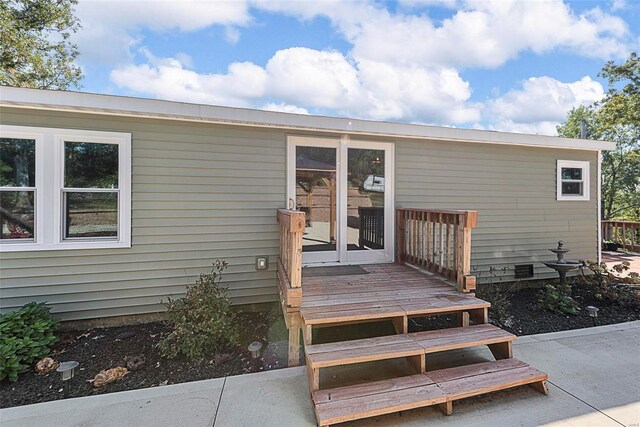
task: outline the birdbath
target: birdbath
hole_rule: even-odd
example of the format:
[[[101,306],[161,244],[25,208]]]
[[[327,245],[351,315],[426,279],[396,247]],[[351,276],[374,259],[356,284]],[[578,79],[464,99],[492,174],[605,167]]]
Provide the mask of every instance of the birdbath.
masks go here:
[[[577,261],[568,261],[564,259],[564,255],[570,251],[564,248],[564,243],[561,239],[558,243],[557,248],[548,250],[556,254],[557,258],[555,261],[542,261],[546,266],[557,271],[560,277],[560,287],[564,289],[569,293],[570,289],[567,284],[566,276],[568,272],[577,268],[583,264]]]

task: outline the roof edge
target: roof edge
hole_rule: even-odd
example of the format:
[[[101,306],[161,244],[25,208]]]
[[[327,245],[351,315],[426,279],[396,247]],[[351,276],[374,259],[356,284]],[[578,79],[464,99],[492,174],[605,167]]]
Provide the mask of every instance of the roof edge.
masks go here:
[[[536,135],[480,130],[345,118],[307,115],[242,108],[228,107],[131,97],[67,91],[58,91],[0,86],[0,106],[34,109],[165,119],[259,127],[264,127],[348,134],[404,138],[447,140],[464,142],[530,146],[534,147],[587,150],[615,150],[615,142],[565,138],[554,136]]]

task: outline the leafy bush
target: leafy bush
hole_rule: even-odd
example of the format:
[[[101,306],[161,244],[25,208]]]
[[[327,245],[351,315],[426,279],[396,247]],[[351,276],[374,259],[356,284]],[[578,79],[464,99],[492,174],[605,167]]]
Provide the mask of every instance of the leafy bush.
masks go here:
[[[7,377],[10,381],[16,381],[19,374],[29,369],[31,364],[49,353],[50,346],[58,340],[53,333],[57,323],[52,317],[48,307],[43,303],[37,303],[33,302],[23,306],[20,310],[8,313],[0,316],[0,381]]]
[[[560,285],[556,286],[549,284],[547,284],[544,289],[540,292],[538,302],[543,307],[559,314],[577,315],[580,309],[575,302],[569,295],[570,288],[568,286],[564,287]]]
[[[230,304],[228,296],[228,287],[221,284],[223,271],[229,266],[226,261],[216,260],[210,273],[199,275],[194,285],[188,285],[185,297],[174,300],[170,298],[165,304],[168,310],[169,322],[173,329],[171,333],[159,343],[159,348],[164,357],[173,358],[181,354],[192,360],[199,360],[208,355],[212,356],[237,343],[239,334],[235,316],[230,309]]]
[[[585,273],[584,268],[578,279],[580,283],[589,287],[598,299],[612,301],[621,306],[632,307],[640,307],[640,288],[636,285],[640,284],[640,275],[635,272],[629,273],[625,276],[620,275],[630,270],[630,263],[625,261],[610,268],[604,263],[597,263],[592,261],[588,261],[586,267],[589,271]]]

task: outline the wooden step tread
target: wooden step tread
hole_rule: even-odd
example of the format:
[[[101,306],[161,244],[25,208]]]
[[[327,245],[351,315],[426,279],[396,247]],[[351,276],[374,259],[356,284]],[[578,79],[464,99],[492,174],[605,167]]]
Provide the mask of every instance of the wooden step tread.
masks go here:
[[[515,340],[516,336],[493,325],[489,324],[482,324],[465,327],[451,328],[438,330],[413,333],[407,335],[424,349],[425,353],[432,353],[436,352],[476,346],[507,342]]]
[[[404,357],[475,346],[508,342],[514,340],[515,336],[495,326],[488,324],[482,324],[465,327],[387,336],[332,343],[310,345],[306,346],[307,362],[312,369],[380,360]]]
[[[527,384],[543,384],[547,379],[547,375],[516,359],[509,359],[493,362],[488,362],[404,377],[358,385],[317,391],[312,394],[317,418],[320,425],[323,426],[410,409],[438,404],[447,405],[456,400]]]
[[[305,302],[304,297],[300,312],[306,325],[318,325],[330,323],[348,323],[353,321],[371,319],[381,319],[406,316],[432,315],[465,311],[486,309],[491,306],[489,302],[467,295],[427,295],[423,298],[413,297],[402,297],[390,298],[380,301],[379,297],[363,297],[349,303],[339,299],[335,301],[316,301],[311,303]]]
[[[334,366],[358,363],[419,355],[424,353],[423,348],[405,335],[392,335],[392,336],[325,344],[311,345],[306,347],[307,362],[313,369]]]

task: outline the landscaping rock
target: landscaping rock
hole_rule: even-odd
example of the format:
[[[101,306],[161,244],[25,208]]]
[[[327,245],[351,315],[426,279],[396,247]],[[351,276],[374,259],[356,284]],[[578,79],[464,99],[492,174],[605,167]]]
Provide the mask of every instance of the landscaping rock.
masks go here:
[[[145,362],[145,360],[144,356],[135,356],[131,357],[125,357],[125,362],[126,360],[127,367],[130,371],[134,371],[140,369],[141,369]]]
[[[127,368],[121,367],[116,367],[108,370],[104,370],[97,374],[92,381],[93,387],[97,388],[102,387],[108,384],[121,379],[129,372]]]
[[[43,375],[53,371],[59,366],[59,363],[49,357],[45,357],[38,361],[36,365],[36,370],[38,374]]]

